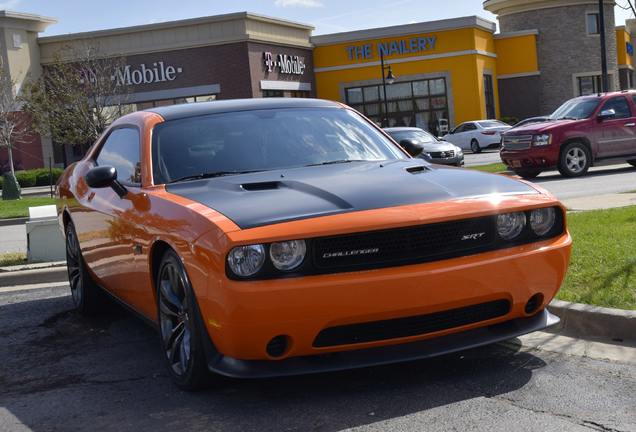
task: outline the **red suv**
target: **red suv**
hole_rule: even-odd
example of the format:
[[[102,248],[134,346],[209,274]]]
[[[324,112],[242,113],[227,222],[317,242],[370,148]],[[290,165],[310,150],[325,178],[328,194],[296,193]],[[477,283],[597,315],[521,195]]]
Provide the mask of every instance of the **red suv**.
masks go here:
[[[570,177],[580,176],[586,173],[589,167],[602,160],[625,160],[636,167],[636,92],[625,91],[583,96],[569,100],[560,107],[545,122],[532,124],[508,130],[502,138],[501,158],[505,165],[521,177],[528,178],[535,177],[545,170],[556,167],[563,176]]]

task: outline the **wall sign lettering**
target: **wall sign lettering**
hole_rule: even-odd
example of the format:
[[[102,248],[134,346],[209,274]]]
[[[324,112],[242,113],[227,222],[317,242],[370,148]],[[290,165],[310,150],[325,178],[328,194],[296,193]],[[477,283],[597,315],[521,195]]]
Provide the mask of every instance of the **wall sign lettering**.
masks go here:
[[[264,52],[263,55],[264,59],[264,63],[267,68],[267,72],[273,72],[275,67],[279,67],[279,72],[283,74],[288,74],[303,75],[306,65],[300,60],[298,56],[291,56],[279,54],[277,55],[276,60],[272,60],[273,56],[271,52]]]
[[[177,75],[183,72],[182,68],[171,66],[165,66],[163,61],[153,63],[152,67],[148,67],[144,64],[141,64],[138,69],[133,69],[131,65],[126,65],[123,69],[119,68],[116,70],[115,75],[111,77],[111,80],[117,80],[117,85],[134,85],[172,81],[176,79]]]
[[[366,44],[355,46],[350,46],[345,48],[348,52],[350,60],[363,58],[364,59],[373,58],[381,52],[386,57],[395,54],[404,54],[413,52],[430,51],[434,50],[435,43],[437,36],[423,37],[390,41],[391,42],[377,43],[375,52],[372,44]]]

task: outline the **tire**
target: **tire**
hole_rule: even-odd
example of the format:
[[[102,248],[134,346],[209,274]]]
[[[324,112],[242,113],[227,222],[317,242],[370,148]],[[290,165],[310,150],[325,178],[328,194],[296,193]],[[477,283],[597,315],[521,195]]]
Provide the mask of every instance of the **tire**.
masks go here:
[[[590,166],[591,158],[590,154],[587,148],[581,143],[574,142],[567,145],[563,148],[559,157],[558,168],[559,172],[565,177],[576,177],[584,175],[588,170]]]
[[[530,179],[535,178],[543,171],[536,169],[514,169],[515,174],[525,179]]]
[[[67,268],[72,297],[77,311],[85,315],[92,315],[99,311],[103,296],[99,288],[89,274],[83,258],[73,223],[69,222],[66,228],[66,252]]]
[[[473,139],[470,144],[471,151],[476,154],[481,152],[481,149],[477,140]]]
[[[186,271],[178,255],[172,250],[168,250],[164,255],[161,262],[157,279],[157,305],[161,346],[165,356],[172,379],[179,388],[190,391],[204,388],[210,385],[211,373],[208,369],[203,346],[201,319],[193,290]]]

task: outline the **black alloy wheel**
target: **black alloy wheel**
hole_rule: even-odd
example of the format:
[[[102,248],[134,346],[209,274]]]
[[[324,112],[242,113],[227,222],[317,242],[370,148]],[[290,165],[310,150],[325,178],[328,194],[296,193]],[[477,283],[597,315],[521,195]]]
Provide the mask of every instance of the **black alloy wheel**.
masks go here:
[[[477,140],[475,139],[474,138],[471,142],[470,147],[471,147],[471,151],[476,154],[481,152],[481,149]]]
[[[101,294],[100,289],[92,279],[85,264],[73,223],[69,222],[66,228],[66,257],[69,282],[72,296],[76,310],[85,315],[89,315],[95,313],[99,308]]]
[[[179,388],[186,390],[196,390],[208,386],[211,375],[207,368],[202,339],[202,328],[199,322],[199,314],[195,296],[185,269],[178,255],[172,250],[168,250],[163,256],[157,280],[157,300],[161,345],[166,358],[171,376]]]
[[[566,177],[576,177],[584,175],[590,167],[591,159],[590,153],[585,145],[575,142],[569,144],[563,148],[559,157],[558,169],[561,174]]]

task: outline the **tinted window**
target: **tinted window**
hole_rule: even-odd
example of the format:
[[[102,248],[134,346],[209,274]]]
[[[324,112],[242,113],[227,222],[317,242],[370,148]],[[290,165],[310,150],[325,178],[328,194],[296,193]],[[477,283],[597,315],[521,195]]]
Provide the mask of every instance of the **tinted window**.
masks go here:
[[[610,110],[614,110],[615,114],[613,118],[618,119],[631,117],[631,114],[628,102],[626,98],[622,96],[611,99],[605,102],[600,111]]]
[[[298,167],[308,165],[361,160],[386,160],[406,157],[393,143],[357,114],[348,109],[272,109],[218,114],[171,121],[157,125],[153,133],[153,173],[156,184],[172,182],[186,177],[218,173],[236,173]]]
[[[573,99],[566,102],[553,113],[549,118],[553,120],[560,119],[580,119],[589,118],[594,112],[602,100],[598,98],[593,98],[589,98]]]
[[[140,136],[139,132],[136,128],[128,127],[115,129],[111,132],[102,146],[95,160],[97,164],[102,166],[107,165],[114,166],[117,171],[117,179],[121,182],[127,184],[141,184],[140,145]]]

